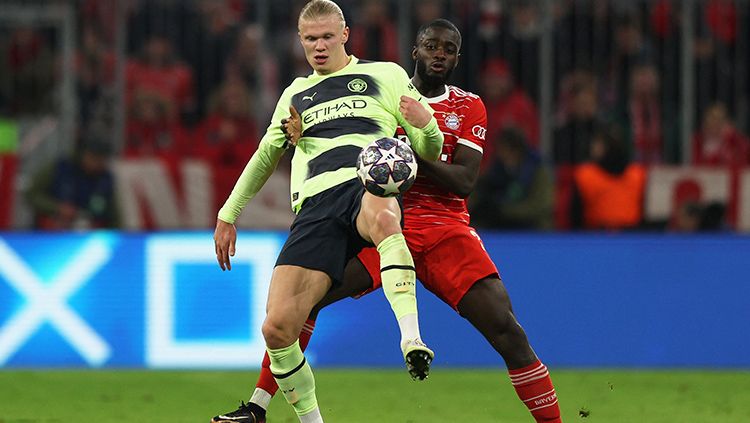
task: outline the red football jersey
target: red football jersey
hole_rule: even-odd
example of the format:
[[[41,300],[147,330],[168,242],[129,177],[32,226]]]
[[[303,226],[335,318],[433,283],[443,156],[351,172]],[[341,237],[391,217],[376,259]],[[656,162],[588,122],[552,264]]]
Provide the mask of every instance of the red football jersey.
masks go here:
[[[448,163],[452,163],[454,151],[459,145],[476,150],[483,154],[487,123],[486,109],[480,97],[453,86],[447,86],[444,94],[427,100],[434,111],[438,124],[444,135],[444,144],[439,160]],[[461,224],[468,225],[470,220],[465,199],[444,190],[424,176],[418,175],[412,188],[404,194],[403,199],[405,222],[405,227],[420,227],[445,224]],[[406,137],[404,130],[398,127],[397,135],[400,139]]]

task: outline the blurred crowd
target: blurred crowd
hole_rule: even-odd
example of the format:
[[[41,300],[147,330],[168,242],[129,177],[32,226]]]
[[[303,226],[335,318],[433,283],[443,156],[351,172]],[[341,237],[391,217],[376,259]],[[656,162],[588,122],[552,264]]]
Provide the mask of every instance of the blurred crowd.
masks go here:
[[[580,229],[628,230],[648,227],[642,211],[649,166],[679,164],[740,168],[750,164],[748,130],[750,7],[744,1],[706,0],[696,3],[691,41],[694,101],[684,101],[682,2],[674,0],[631,1],[569,0],[546,2],[519,0],[415,0],[401,7],[396,0],[340,1],[352,30],[347,50],[358,57],[399,62],[411,72],[410,50],[417,27],[438,17],[451,18],[463,32],[462,57],[452,83],[483,96],[489,121],[483,165],[476,192],[470,197],[470,209],[477,227],[527,230]],[[45,228],[66,228],[81,214],[93,217],[94,226],[117,227],[118,221],[108,160],[111,156],[171,160],[193,157],[208,161],[220,171],[216,181],[219,198],[224,198],[262,135],[279,93],[293,78],[310,72],[296,38],[296,18],[303,1],[285,0],[262,3],[243,0],[135,1],[116,2],[81,0],[76,1],[76,48],[74,61],[77,111],[75,157],[61,157],[35,174],[26,198],[36,212],[35,226]],[[0,27],[0,117],[53,114],[57,92],[53,89],[61,77],[58,34],[44,28],[18,25]],[[687,200],[662,228],[690,231],[724,228],[723,205]],[[552,104],[548,147],[543,149],[540,109],[543,71],[551,75]],[[546,25],[552,25],[550,69],[542,69],[541,52]],[[115,145],[112,135],[119,97],[124,111],[122,143]],[[682,108],[691,105],[695,123],[690,134],[684,134]],[[684,151],[682,139],[691,139],[689,151]]]

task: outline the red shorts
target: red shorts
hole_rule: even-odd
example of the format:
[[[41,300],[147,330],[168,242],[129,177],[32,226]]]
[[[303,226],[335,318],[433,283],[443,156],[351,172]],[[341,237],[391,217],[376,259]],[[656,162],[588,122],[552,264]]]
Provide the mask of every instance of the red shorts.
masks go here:
[[[457,311],[457,305],[469,289],[477,282],[487,277],[499,275],[497,269],[485,250],[480,238],[473,228],[461,225],[448,226],[436,225],[429,228],[404,230],[404,234],[415,263],[417,277],[425,287]],[[356,256],[366,268],[373,281],[373,286],[370,290],[363,292],[360,296],[381,288],[382,284],[380,272],[380,258],[376,248],[365,248]]]

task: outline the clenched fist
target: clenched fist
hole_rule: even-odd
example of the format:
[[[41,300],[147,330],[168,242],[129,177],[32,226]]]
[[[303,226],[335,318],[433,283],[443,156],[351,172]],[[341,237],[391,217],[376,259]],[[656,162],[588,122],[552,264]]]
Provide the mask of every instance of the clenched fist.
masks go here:
[[[417,128],[425,128],[432,118],[431,114],[419,101],[407,96],[401,96],[399,111],[408,123]]]

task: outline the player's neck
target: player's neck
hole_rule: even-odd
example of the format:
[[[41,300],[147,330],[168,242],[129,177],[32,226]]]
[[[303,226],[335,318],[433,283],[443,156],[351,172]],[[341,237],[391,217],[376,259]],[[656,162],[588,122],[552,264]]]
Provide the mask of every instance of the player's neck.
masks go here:
[[[330,70],[325,72],[321,72],[317,70],[314,72],[318,75],[329,75],[337,72],[343,69],[351,63],[352,59],[353,56],[349,55],[345,55],[343,59],[336,66],[335,65],[333,70]]]
[[[437,97],[445,93],[446,89],[445,83],[441,81],[432,83],[433,82],[427,82],[421,79],[418,75],[414,75],[411,80],[412,83],[419,92],[424,96],[428,98],[432,98]]]

